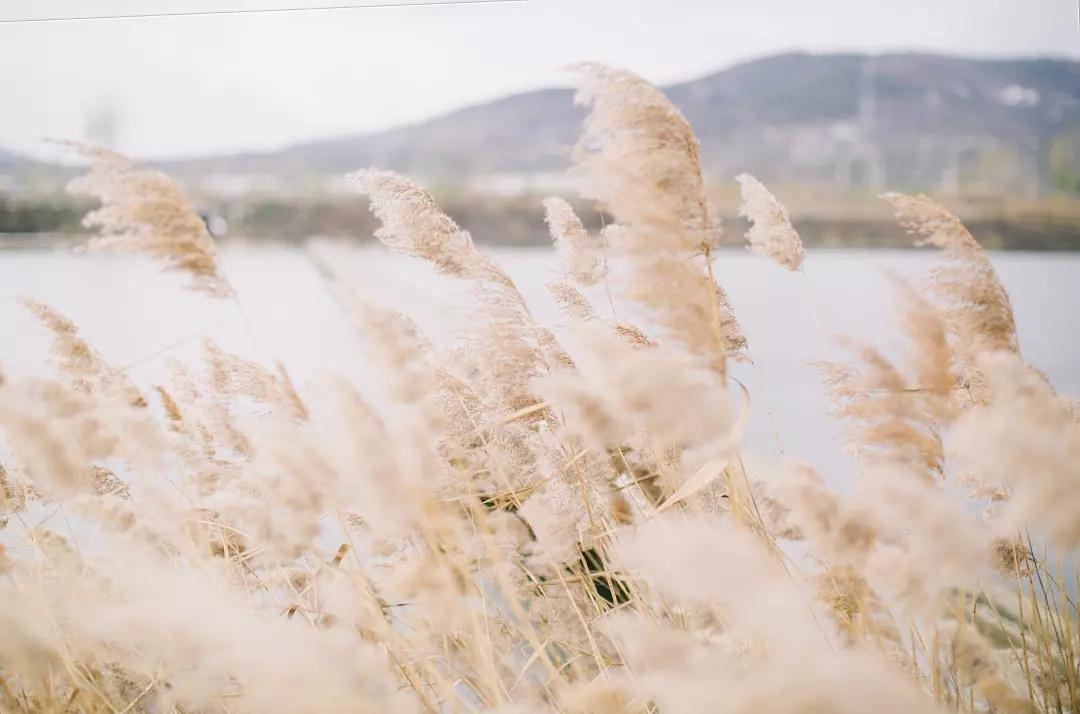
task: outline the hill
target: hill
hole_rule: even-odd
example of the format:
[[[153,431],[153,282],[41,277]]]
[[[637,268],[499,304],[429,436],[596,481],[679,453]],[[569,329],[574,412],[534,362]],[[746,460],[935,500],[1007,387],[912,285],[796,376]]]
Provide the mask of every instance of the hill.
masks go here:
[[[823,181],[847,186],[950,187],[963,184],[991,190],[1036,192],[1080,172],[1074,153],[1080,131],[1080,62],[1057,59],[982,60],[907,53],[886,55],[829,55],[787,54],[746,62],[698,79],[664,88],[670,98],[683,110],[701,140],[704,169],[719,179],[747,170],[771,181]],[[546,89],[512,96],[395,130],[304,143],[274,153],[233,155],[170,163],[167,167],[180,173],[339,173],[366,166],[391,168],[433,180],[460,180],[485,175],[560,171],[567,166],[567,154],[580,129],[582,110],[574,106],[570,89]]]

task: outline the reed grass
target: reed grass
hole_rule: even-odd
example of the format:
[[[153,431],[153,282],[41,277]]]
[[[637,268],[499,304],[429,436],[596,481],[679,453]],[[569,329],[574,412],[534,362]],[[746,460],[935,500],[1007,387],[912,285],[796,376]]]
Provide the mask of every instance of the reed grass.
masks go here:
[[[739,322],[711,271],[719,224],[706,199],[691,126],[660,92],[629,72],[589,64],[577,70],[588,119],[574,158],[592,197],[616,223],[591,236],[564,200],[548,199],[547,217],[560,261],[550,289],[572,324],[557,333],[536,321],[513,281],[419,186],[394,173],[366,170],[354,175],[383,227],[375,234],[390,250],[422,260],[473,289],[469,330],[458,345],[432,344],[415,325],[322,264],[365,342],[386,393],[378,400],[336,377],[298,391],[284,372],[207,345],[200,364],[175,363],[162,384],[140,385],[97,353],[68,318],[29,298],[25,305],[52,336],[51,377],[0,381],[0,710],[15,712],[780,712],[1077,712],[1080,685],[1077,549],[1080,544],[1080,429],[1077,408],[1023,360],[1007,295],[982,249],[955,217],[927,198],[887,194],[904,225],[941,251],[941,266],[922,287],[894,280],[906,351],[901,362],[849,336],[852,363],[819,365],[860,474],[852,491],[837,491],[806,462],[744,459],[742,431],[754,400],[726,373],[729,360],[751,358]],[[235,300],[204,229],[169,179],[112,154],[82,148],[96,167],[73,187],[104,202],[87,220],[104,231],[96,243],[152,256],[212,299]],[[791,271],[810,261],[780,201],[750,176],[741,181],[751,247]],[[593,305],[581,287],[603,284],[610,304]],[[618,319],[620,304],[643,318],[639,326]],[[84,547],[75,531],[93,533],[94,547]]]

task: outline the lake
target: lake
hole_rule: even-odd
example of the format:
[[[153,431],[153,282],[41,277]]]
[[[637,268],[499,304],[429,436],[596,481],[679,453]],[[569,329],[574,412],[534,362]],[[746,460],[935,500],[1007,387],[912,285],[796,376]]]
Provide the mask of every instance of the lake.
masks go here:
[[[48,339],[13,297],[23,295],[45,301],[75,320],[84,336],[112,362],[127,367],[141,384],[160,380],[166,357],[197,358],[202,336],[211,337],[226,349],[271,363],[280,359],[302,390],[325,373],[345,374],[363,386],[376,385],[380,378],[367,368],[362,343],[319,271],[302,249],[273,245],[226,248],[222,254],[225,271],[238,292],[238,301],[215,301],[182,289],[182,276],[162,273],[141,258],[113,255],[85,255],[34,249],[0,251],[0,335],[0,364],[10,377],[41,372]],[[886,269],[917,281],[935,262],[930,251],[808,251],[806,273],[789,273],[746,251],[730,250],[719,253],[715,268],[748,337],[754,365],[737,365],[732,373],[749,386],[752,400],[747,452],[767,461],[777,459],[780,446],[787,457],[809,460],[832,479],[845,479],[852,469],[837,440],[838,427],[828,416],[813,361],[844,356],[831,341],[834,334],[852,335],[894,352],[904,343],[896,328]],[[1080,254],[1011,252],[990,254],[1014,304],[1023,354],[1065,394],[1080,395]],[[467,318],[465,291],[455,280],[433,274],[425,264],[392,256],[379,245],[322,244],[318,254],[370,296],[413,316],[434,341],[451,340]],[[539,321],[557,328],[564,323],[543,285],[552,278],[553,255],[545,249],[492,249],[494,255],[517,282]],[[602,291],[596,295],[598,309],[607,304]],[[779,446],[770,424],[770,414],[779,437]]]

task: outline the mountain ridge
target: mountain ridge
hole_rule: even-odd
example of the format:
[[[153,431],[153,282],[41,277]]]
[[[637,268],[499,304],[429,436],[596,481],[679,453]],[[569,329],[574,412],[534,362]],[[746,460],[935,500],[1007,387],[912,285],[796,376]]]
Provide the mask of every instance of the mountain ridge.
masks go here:
[[[1059,57],[971,58],[913,52],[877,54],[792,52],[754,59],[662,88],[684,113],[700,139],[703,169],[710,178],[724,180],[746,170],[768,181],[839,184],[844,187],[885,188],[983,186],[997,192],[1040,192],[1048,187],[1080,182],[1080,60]],[[272,175],[285,187],[296,175],[340,175],[362,167],[392,168],[427,182],[473,183],[485,176],[553,174],[569,167],[569,150],[579,135],[585,110],[573,104],[573,89],[548,87],[476,104],[396,128],[300,142],[276,151],[244,152],[151,163],[186,179],[222,175]],[[30,161],[0,150],[0,165]]]
[[[689,120],[701,142],[703,165],[708,173],[728,176],[747,170],[773,180],[830,180],[845,172],[860,174],[844,180],[877,184],[890,178],[902,184],[935,183],[973,156],[1012,154],[1005,160],[1023,164],[1026,152],[1038,152],[1059,133],[1080,127],[1080,61],[1064,58],[963,58],[913,52],[869,55],[855,53],[817,54],[797,52],[760,58],[662,88]],[[395,129],[303,142],[275,152],[253,152],[163,163],[178,172],[291,172],[340,173],[366,166],[388,168],[440,180],[490,173],[559,171],[568,165],[568,149],[577,138],[584,112],[572,103],[572,89],[544,88],[473,105]],[[1035,174],[1050,174],[1041,164]]]

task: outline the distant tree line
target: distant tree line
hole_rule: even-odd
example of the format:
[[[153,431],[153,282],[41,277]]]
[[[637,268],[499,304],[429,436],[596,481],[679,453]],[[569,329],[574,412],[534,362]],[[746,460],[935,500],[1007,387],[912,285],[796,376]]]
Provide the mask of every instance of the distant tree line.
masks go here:
[[[201,212],[222,216],[230,227],[225,239],[238,238],[299,243],[312,236],[358,240],[370,239],[377,225],[363,199],[327,198],[316,200],[264,199],[207,202],[198,206]],[[549,240],[539,195],[510,198],[458,194],[441,198],[448,214],[469,230],[478,242],[492,245],[517,246],[546,245]],[[1080,208],[1069,203],[1065,210],[1050,208],[1024,212],[966,216],[967,224],[985,247],[992,249],[1047,250],[1080,250]],[[794,216],[794,223],[806,246],[838,248],[869,247],[910,248],[910,237],[898,228],[884,208],[879,219],[870,215]],[[0,195],[0,245],[4,234],[77,234],[85,232],[80,222],[89,206],[62,196],[17,201]],[[574,206],[591,232],[598,233],[607,220],[587,202]],[[726,226],[723,241],[734,246],[743,245],[743,220],[734,215],[724,217]]]

